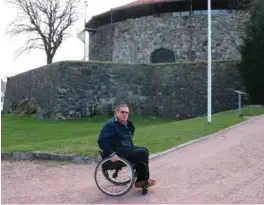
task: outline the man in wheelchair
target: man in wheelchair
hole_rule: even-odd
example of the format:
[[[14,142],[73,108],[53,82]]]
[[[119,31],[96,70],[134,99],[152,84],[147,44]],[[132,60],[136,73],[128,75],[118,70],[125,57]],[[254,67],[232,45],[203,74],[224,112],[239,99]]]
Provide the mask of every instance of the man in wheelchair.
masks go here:
[[[135,146],[132,140],[135,130],[135,128],[132,121],[128,120],[129,112],[128,105],[124,104],[120,104],[122,105],[117,106],[115,110],[115,116],[104,125],[99,135],[98,140],[98,144],[100,148],[103,152],[103,158],[107,157],[111,157],[111,161],[114,162],[118,161],[118,157],[122,157],[129,161],[129,162],[135,166],[136,171],[137,175],[137,179],[135,183],[135,188],[141,188],[147,182],[149,187],[155,185],[156,181],[149,178],[149,153],[147,148],[143,147]]]

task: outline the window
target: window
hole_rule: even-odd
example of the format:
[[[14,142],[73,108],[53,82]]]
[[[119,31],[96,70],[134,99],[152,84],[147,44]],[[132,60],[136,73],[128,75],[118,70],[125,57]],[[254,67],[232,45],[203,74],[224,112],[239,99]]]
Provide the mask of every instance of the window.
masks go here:
[[[227,15],[232,13],[232,10],[226,10],[222,9],[224,10],[211,10],[211,14],[212,16],[223,15]],[[206,16],[208,15],[208,11],[206,10],[194,10],[196,11],[192,11],[192,15],[199,16],[199,15]],[[190,16],[190,12],[188,11],[184,11],[186,12],[173,12],[172,16],[173,15],[175,17],[181,17]]]
[[[232,13],[232,11],[230,10],[211,10],[211,15],[227,15]],[[208,11],[206,10],[199,10],[201,11],[196,10],[198,11],[193,11],[193,15],[208,15]]]
[[[161,48],[159,49],[158,49],[153,52],[152,51],[151,58],[151,63],[155,63],[170,62],[175,62],[175,57],[173,51],[169,50],[170,49]]]

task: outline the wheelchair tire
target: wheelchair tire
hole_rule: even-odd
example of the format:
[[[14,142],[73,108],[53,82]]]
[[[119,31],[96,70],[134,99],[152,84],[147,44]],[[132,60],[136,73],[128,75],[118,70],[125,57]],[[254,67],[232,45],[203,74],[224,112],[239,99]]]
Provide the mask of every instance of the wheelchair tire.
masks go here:
[[[113,193],[109,192],[102,188],[98,182],[97,176],[100,168],[106,162],[110,160],[110,158],[104,158],[106,159],[102,159],[97,165],[95,169],[94,175],[94,179],[97,186],[99,190],[103,192],[105,194],[112,197],[116,197],[121,196],[125,194],[130,191],[133,186],[135,182],[136,177],[135,174],[133,167],[128,161],[123,158],[119,158],[119,160],[123,162],[129,169],[131,174],[131,179],[127,181],[122,185],[129,184],[127,188],[123,191],[119,193]],[[110,182],[114,182],[113,184],[117,185],[121,185],[123,183],[118,183],[111,180],[112,181],[108,180],[111,179],[101,170],[102,171],[105,178]]]

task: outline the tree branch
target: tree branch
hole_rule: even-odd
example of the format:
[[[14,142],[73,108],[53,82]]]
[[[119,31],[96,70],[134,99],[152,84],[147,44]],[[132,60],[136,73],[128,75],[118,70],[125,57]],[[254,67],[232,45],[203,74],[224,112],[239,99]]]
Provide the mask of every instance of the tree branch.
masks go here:
[[[45,50],[47,58],[54,57],[55,53],[66,37],[66,33],[67,29],[71,26],[78,20],[77,9],[78,4],[80,0],[68,0],[64,3],[62,3],[62,0],[7,0],[8,3],[13,5],[17,7],[20,12],[18,16],[9,26],[7,33],[12,37],[22,34],[38,36],[39,37],[30,37],[31,41],[27,41],[28,46],[24,46],[21,48],[19,53],[22,53],[26,50],[38,49],[40,48]],[[39,45],[40,42],[42,42],[40,47]]]

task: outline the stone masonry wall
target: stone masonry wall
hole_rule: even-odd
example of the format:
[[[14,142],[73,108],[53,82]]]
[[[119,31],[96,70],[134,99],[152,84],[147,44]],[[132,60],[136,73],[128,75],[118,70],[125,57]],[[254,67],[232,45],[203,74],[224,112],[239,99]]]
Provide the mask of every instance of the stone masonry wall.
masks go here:
[[[112,60],[113,42],[113,32],[114,28],[113,25],[106,25],[105,27],[99,28],[96,34],[92,34],[90,35],[89,46],[89,59],[93,60],[104,61],[110,61]]]
[[[130,64],[115,64],[80,62],[59,62],[8,78],[5,99],[3,108],[3,112],[7,113],[12,111],[12,104],[20,103],[25,97],[38,105],[38,116],[42,118],[65,119],[80,118],[86,116],[92,116],[94,107],[97,114],[113,114],[113,110],[116,104],[122,103],[126,103],[130,104],[132,113],[136,114],[173,117],[180,118],[192,117],[200,115],[206,114],[207,104],[207,63],[177,64],[138,65]],[[236,71],[234,62],[226,63],[213,63],[212,68],[212,106],[213,112],[235,108],[237,105],[237,97],[231,89],[240,89],[239,78]]]
[[[104,60],[116,62],[139,63],[150,63],[150,56],[153,51],[160,48],[167,48],[174,52],[176,61],[181,60],[207,60],[207,15],[179,16],[179,13],[165,13],[158,17],[148,16],[135,19],[129,19],[125,21],[112,24],[112,29],[110,25],[101,26],[96,33],[90,34],[90,42],[93,42],[90,46],[90,60]],[[246,13],[241,11],[232,11],[232,14],[216,15],[212,15],[212,59],[225,59],[236,58],[240,56],[239,51],[239,47],[241,43],[241,38],[244,34],[244,24],[247,19]],[[105,38],[108,39],[106,44]]]
[[[26,72],[20,74],[13,77],[8,77],[7,81],[5,97],[5,101],[3,107],[3,112],[7,113],[12,111],[13,107],[17,105],[24,99],[28,98],[35,104],[39,105],[38,110],[38,115],[44,117],[49,115],[49,113],[55,110],[60,96],[58,94],[57,86],[60,85],[60,81],[63,81],[63,67],[59,66],[56,64],[52,64],[47,66],[46,66]]]

